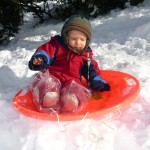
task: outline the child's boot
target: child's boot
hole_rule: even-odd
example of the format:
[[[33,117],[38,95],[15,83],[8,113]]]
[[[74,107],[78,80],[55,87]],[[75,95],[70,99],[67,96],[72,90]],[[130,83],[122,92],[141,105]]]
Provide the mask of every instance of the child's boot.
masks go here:
[[[62,107],[61,110],[62,113],[70,113],[75,112],[78,108],[79,102],[75,94],[71,94],[67,93],[69,94],[65,94],[61,96]]]
[[[50,91],[52,92],[47,92],[44,97],[41,105],[42,105],[43,108],[47,108],[56,106],[57,105],[59,100],[59,96],[57,92],[54,92]]]
[[[72,113],[83,109],[86,105],[91,96],[91,94],[89,90],[81,85],[76,83],[77,82],[73,81],[71,83],[64,87],[61,91],[61,101],[62,105],[61,110],[62,113]]]

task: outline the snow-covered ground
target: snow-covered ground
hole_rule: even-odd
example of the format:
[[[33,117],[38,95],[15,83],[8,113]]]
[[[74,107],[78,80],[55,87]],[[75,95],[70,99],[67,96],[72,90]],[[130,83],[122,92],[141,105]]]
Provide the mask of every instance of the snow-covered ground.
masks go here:
[[[150,150],[150,68],[150,0],[145,0],[145,2],[137,7],[130,7],[122,11],[113,11],[108,15],[104,17],[97,17],[96,19],[90,20],[93,28],[93,38],[90,46],[93,48],[95,58],[99,63],[101,69],[109,69],[122,71],[130,74],[136,77],[139,81],[141,85],[141,90],[139,96],[131,103],[123,108],[112,113],[110,113],[96,120],[91,119],[87,119],[71,122],[55,122],[39,120],[27,117],[17,112],[12,106],[12,99],[18,90],[28,85],[32,79],[32,76],[35,72],[28,70],[28,62],[31,56],[37,47],[49,40],[52,35],[59,34],[64,22],[60,23],[56,25],[52,22],[48,22],[35,28],[32,28],[33,24],[32,18],[30,14],[26,15],[25,19],[26,21],[25,25],[21,28],[20,32],[12,42],[7,46],[1,46],[0,49],[0,150],[80,150]]]

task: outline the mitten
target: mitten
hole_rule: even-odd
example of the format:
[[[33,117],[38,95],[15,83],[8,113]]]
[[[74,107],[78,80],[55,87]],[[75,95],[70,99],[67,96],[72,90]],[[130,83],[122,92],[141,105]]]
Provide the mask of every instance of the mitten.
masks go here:
[[[33,56],[32,56],[30,61],[29,62],[28,67],[29,65],[29,69],[37,71],[45,69],[50,65],[50,57],[45,51],[41,50],[40,50],[36,52],[35,52]],[[42,60],[42,61],[41,65],[37,65],[33,64],[33,60],[36,58],[41,58]]]
[[[102,92],[105,91],[109,91],[110,89],[110,85],[104,80],[99,76],[97,76],[93,78],[90,82],[90,87],[94,90]]]

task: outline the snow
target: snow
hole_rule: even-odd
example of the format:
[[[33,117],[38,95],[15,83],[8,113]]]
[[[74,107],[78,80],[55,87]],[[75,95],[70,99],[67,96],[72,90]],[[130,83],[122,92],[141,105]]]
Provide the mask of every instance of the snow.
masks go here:
[[[113,11],[108,15],[90,20],[93,28],[93,37],[91,42],[91,46],[94,52],[94,56],[102,69],[109,69],[121,71],[128,73],[136,77],[139,81],[141,86],[141,90],[137,98],[128,105],[104,116],[96,120],[92,119],[86,119],[86,115],[82,120],[66,122],[52,121],[45,121],[27,117],[17,112],[12,106],[12,100],[15,94],[22,88],[26,87],[30,82],[35,72],[28,69],[28,62],[37,47],[49,40],[51,36],[60,33],[62,26],[64,22],[55,24],[54,22],[47,22],[34,28],[32,27],[36,23],[32,19],[31,14],[27,14],[25,18],[25,25],[21,27],[20,31],[8,46],[1,46],[0,49],[0,120],[0,150],[71,150],[128,150],[150,150],[150,144],[149,142],[150,138],[150,75],[150,26],[150,0],[145,0],[143,3],[136,7],[130,7],[121,11]]]

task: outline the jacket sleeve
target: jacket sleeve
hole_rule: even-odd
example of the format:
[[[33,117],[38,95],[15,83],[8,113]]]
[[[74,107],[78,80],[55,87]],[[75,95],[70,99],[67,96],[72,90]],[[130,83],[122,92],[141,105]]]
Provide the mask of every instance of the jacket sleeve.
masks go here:
[[[84,64],[81,69],[81,75],[86,79],[90,86],[90,88],[92,88],[94,90],[103,92],[104,91],[108,91],[110,90],[110,86],[107,82],[107,81],[102,78],[100,74],[100,70],[98,66],[98,64],[92,57],[92,55],[90,55],[90,64],[88,63],[88,59],[86,60],[84,60]]]
[[[89,51],[90,60],[90,64],[88,67],[88,62],[87,58],[88,60],[87,56],[85,60],[84,58],[83,65],[81,68],[81,74],[87,81],[90,80],[91,80],[98,75],[99,75],[100,69],[98,66],[98,64],[92,57],[93,54],[92,51]]]
[[[32,56],[28,64],[29,68],[29,69],[33,70],[38,71],[48,68],[49,64],[50,66],[54,59],[54,56],[56,49],[53,45],[54,45],[53,42],[53,38],[48,42],[46,43],[41,46],[40,45]],[[42,60],[42,61],[41,65],[37,65],[33,64],[33,60],[36,58],[41,58]]]

